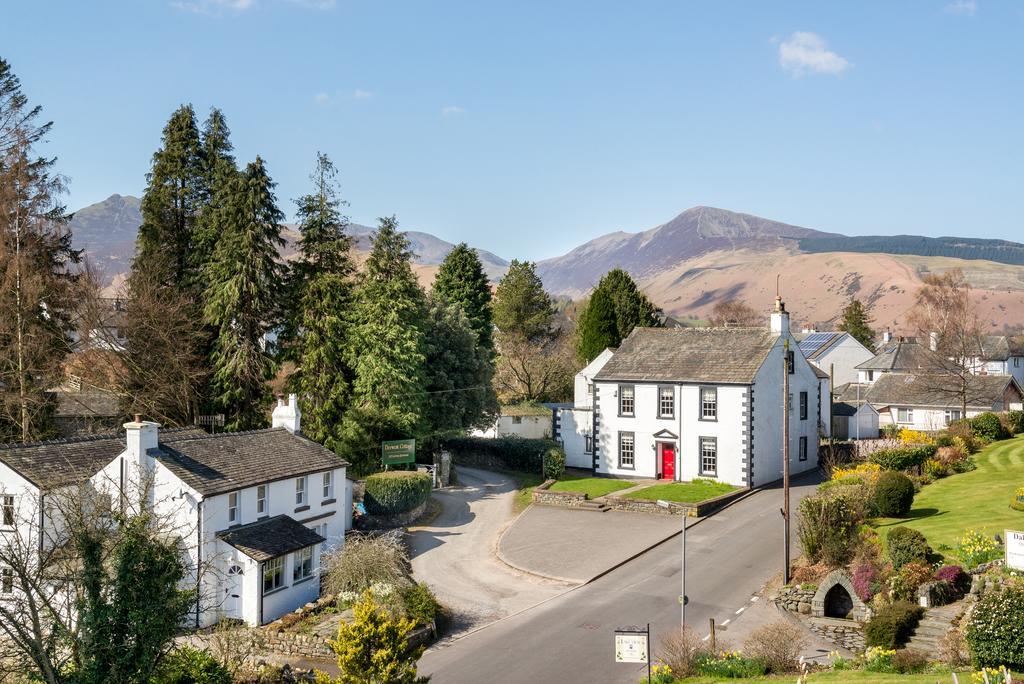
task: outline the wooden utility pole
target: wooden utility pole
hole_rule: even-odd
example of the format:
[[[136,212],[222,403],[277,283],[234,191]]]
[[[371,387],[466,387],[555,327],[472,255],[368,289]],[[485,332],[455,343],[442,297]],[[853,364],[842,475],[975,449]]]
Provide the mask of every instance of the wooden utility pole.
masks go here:
[[[788,337],[784,338],[783,371],[783,488],[784,498],[782,512],[784,520],[784,557],[783,580],[785,584],[789,584],[790,578],[790,437],[790,384],[789,380],[790,370],[790,343]],[[784,331],[784,336],[789,331]]]

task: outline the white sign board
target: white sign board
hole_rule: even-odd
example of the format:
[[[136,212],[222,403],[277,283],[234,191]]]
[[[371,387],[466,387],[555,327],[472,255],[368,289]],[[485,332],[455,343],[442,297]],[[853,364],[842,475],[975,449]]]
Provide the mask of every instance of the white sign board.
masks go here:
[[[629,634],[615,633],[615,654],[616,662],[641,663],[646,663],[648,658],[647,635],[643,633],[633,634]]]
[[[1006,563],[1007,567],[1024,570],[1024,532],[1019,531],[1005,530],[1005,537]]]

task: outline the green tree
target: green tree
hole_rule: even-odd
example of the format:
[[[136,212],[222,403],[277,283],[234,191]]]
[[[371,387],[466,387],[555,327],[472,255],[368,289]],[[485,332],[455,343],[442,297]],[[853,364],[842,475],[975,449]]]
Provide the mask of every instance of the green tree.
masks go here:
[[[300,233],[299,258],[289,272],[288,290],[291,303],[285,317],[285,352],[296,361],[296,370],[288,381],[302,398],[304,415],[304,433],[331,449],[337,448],[341,435],[342,420],[348,402],[353,372],[346,355],[352,323],[353,288],[352,281],[354,269],[349,252],[350,240],[346,232],[347,220],[338,210],[343,203],[337,198],[334,166],[327,156],[318,153],[316,170],[311,177],[315,191],[297,200]]]
[[[491,288],[478,254],[464,242],[455,246],[443,261],[433,284],[432,293],[437,298],[460,307],[477,337],[477,345],[488,354],[488,359],[494,356],[492,301]]]
[[[494,323],[502,333],[517,335],[531,341],[550,336],[555,311],[550,297],[543,287],[542,281],[537,274],[533,263],[514,260],[510,264],[508,270],[496,289],[493,316]]]
[[[156,277],[160,283],[181,289],[193,281],[195,274],[189,271],[193,264],[190,256],[194,243],[197,219],[208,195],[205,187],[202,143],[193,108],[189,105],[183,105],[172,114],[163,131],[162,145],[153,156],[151,170],[147,175],[147,185],[141,202],[142,224],[139,230],[136,255],[132,271],[146,273]]]
[[[425,325],[425,388],[430,397],[423,409],[423,432],[432,436],[460,434],[471,428],[485,426],[492,423],[498,409],[497,400],[492,384],[493,366],[488,352],[477,344],[478,340],[476,333],[460,307],[435,296],[430,299]]]
[[[614,302],[608,290],[599,286],[594,291],[589,301],[580,315],[577,331],[576,348],[578,357],[585,363],[589,363],[607,347],[617,347],[621,342],[618,333],[618,326]]]
[[[428,682],[430,678],[417,676],[416,664],[423,651],[423,647],[411,649],[408,644],[408,636],[416,626],[412,620],[392,617],[386,610],[375,603],[371,592],[366,592],[361,600],[353,606],[354,619],[351,623],[341,622],[337,639],[328,642],[338,657],[338,666],[341,672],[340,676],[336,681],[340,684],[415,684]],[[321,674],[317,677],[319,682],[331,681]]]
[[[230,130],[222,111],[213,107],[202,128],[200,165],[201,169],[201,187],[200,208],[194,231],[189,258],[189,270],[194,282],[188,283],[194,292],[201,294],[204,288],[203,279],[206,265],[211,261],[219,235],[218,215],[229,200],[228,195],[239,172],[233,153],[233,145],[230,140]]]
[[[412,270],[409,242],[398,230],[396,218],[381,218],[371,252],[357,281],[349,362],[354,370],[352,398],[344,423],[347,454],[355,472],[366,472],[374,468],[380,439],[413,436],[420,425],[424,386],[424,337],[425,295]]]
[[[860,300],[856,298],[852,298],[843,311],[838,330],[848,333],[862,344],[869,349],[874,349],[875,331],[869,326],[872,320],[868,312]]]
[[[257,157],[233,182],[228,203],[219,213],[221,235],[206,273],[207,282],[205,313],[206,323],[217,331],[212,358],[214,372],[211,384],[215,406],[227,413],[227,430],[253,429],[265,425],[270,392],[267,383],[274,375],[276,364],[265,340],[265,334],[271,329],[278,311],[279,299],[284,287],[283,269],[278,260],[278,250],[284,243],[281,234],[282,212],[278,209],[273,191],[274,185],[261,159]]]
[[[31,440],[48,435],[53,405],[46,391],[63,379],[62,362],[70,350],[71,317],[76,303],[74,266],[80,262],[80,252],[72,248],[72,237],[67,225],[70,218],[59,198],[65,189],[61,177],[53,172],[56,159],[38,156],[36,148],[50,131],[53,123],[39,121],[40,106],[30,106],[19,81],[7,62],[0,58],[0,441]]]
[[[661,312],[639,288],[631,276],[624,269],[616,268],[607,273],[598,284],[598,288],[607,290],[613,303],[616,317],[617,331],[617,339],[616,346],[631,333],[635,327],[659,327],[661,323]]]

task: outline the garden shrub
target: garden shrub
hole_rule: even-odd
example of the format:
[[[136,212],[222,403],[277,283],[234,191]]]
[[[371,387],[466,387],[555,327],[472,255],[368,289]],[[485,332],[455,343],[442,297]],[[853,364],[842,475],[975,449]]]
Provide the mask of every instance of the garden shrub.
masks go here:
[[[925,563],[915,561],[904,564],[889,579],[890,596],[895,600],[916,601],[918,589],[924,584],[932,579],[932,572],[930,567]]]
[[[876,611],[865,627],[865,636],[867,645],[887,649],[893,649],[903,645],[910,636],[923,614],[923,608],[907,601],[897,601],[891,604],[883,606]]]
[[[1002,556],[1002,551],[999,543],[983,533],[967,529],[959,541],[955,553],[964,563],[966,568],[973,568]]]
[[[968,419],[960,419],[951,422],[947,428],[947,433],[952,439],[953,444],[963,449],[966,454],[969,455],[977,452],[979,448],[978,437],[975,433],[973,427]]]
[[[897,570],[907,563],[916,562],[926,563],[928,558],[933,553],[923,534],[915,529],[903,526],[895,526],[889,532],[886,544],[889,558],[895,570]]]
[[[934,439],[929,435],[923,431],[914,430],[907,428],[901,430],[899,437],[900,442],[906,445],[913,445],[934,444]]]
[[[848,479],[852,482],[861,483],[875,483],[882,470],[878,463],[864,462],[850,468],[834,468],[831,477],[831,481],[843,481]]]
[[[880,427],[880,436],[885,439],[899,439],[902,429],[899,425],[890,423]]]
[[[1018,487],[1015,491],[1011,498],[1010,507],[1019,511],[1024,511],[1024,487]]]
[[[950,471],[949,467],[936,457],[925,461],[923,465],[923,470],[924,474],[933,479],[939,479],[948,476]]]
[[[546,454],[557,444],[549,439],[528,439],[515,436],[493,438],[473,437],[461,437],[445,439],[441,447],[450,452],[454,463],[468,466],[497,468],[530,473],[541,473]]]
[[[960,565],[946,565],[941,567],[935,572],[934,576],[937,581],[945,582],[949,585],[953,595],[953,600],[959,600],[969,593],[972,583],[972,578]]]
[[[698,662],[708,657],[709,653],[707,645],[697,633],[689,627],[675,629],[662,637],[657,657],[669,667],[673,676],[680,679],[698,674]]]
[[[967,452],[961,447],[954,445],[943,446],[938,448],[934,459],[938,461],[944,466],[949,468],[956,462],[968,457]]]
[[[766,673],[766,667],[764,663],[757,659],[745,657],[736,652],[729,652],[717,657],[707,656],[698,661],[698,672],[706,677],[737,678],[746,678],[762,676]]]
[[[429,624],[440,614],[441,608],[435,596],[426,584],[421,583],[407,585],[402,591],[401,596],[404,616],[421,625]]]
[[[925,445],[906,446],[877,450],[870,455],[870,460],[886,470],[902,471],[922,464],[928,459],[935,455],[937,448],[934,444],[923,444]]]
[[[805,554],[812,563],[824,562],[832,567],[843,566],[852,556],[859,522],[849,499],[841,494],[828,493],[804,498],[798,506],[798,535]]]
[[[544,463],[544,472],[543,474],[546,479],[552,479],[556,480],[562,477],[565,471],[566,456],[562,447],[557,445],[552,447],[547,451]]]
[[[965,636],[972,653],[973,660],[976,666],[996,666],[1005,665],[1016,670],[1024,670],[1024,585],[1017,584],[1004,587],[1002,591],[988,592],[979,599],[967,622]]]
[[[1010,411],[1005,414],[1010,431],[1014,434],[1024,433],[1024,411],[1020,410],[1013,411]]]
[[[1002,426],[1003,432],[1006,438],[1012,437],[1020,432],[1017,428],[1017,424],[1010,416],[1008,412],[998,413],[997,415]]]
[[[323,571],[322,576],[323,592],[329,594],[354,593],[357,597],[375,585],[399,586],[407,582],[412,569],[399,533],[388,533],[380,536],[353,534],[347,536],[343,549],[327,554],[322,560]]]
[[[895,671],[892,661],[896,653],[895,649],[876,646],[867,649],[865,653],[863,662],[865,671],[877,673],[892,673]]]
[[[173,650],[163,659],[159,668],[152,680],[155,684],[232,684],[233,678],[228,669],[212,654],[208,650],[195,648],[187,645]]]
[[[796,671],[801,653],[807,644],[806,631],[787,621],[777,621],[763,626],[753,631],[744,642],[744,653],[753,658],[762,662],[769,673],[784,673]]]
[[[914,485],[911,479],[902,473],[890,470],[881,474],[874,489],[873,508],[879,516],[890,517],[904,517],[910,512],[914,496]]]
[[[877,569],[871,564],[857,565],[853,572],[852,581],[856,594],[863,602],[869,602],[876,592],[879,584],[879,575]]]
[[[942,662],[954,670],[962,668],[970,663],[970,654],[967,642],[961,629],[954,627],[939,639],[939,656]]]
[[[929,662],[928,655],[916,649],[902,649],[893,654],[891,661],[892,666],[895,672],[899,674],[916,674],[924,671]]]
[[[989,440],[994,441],[1004,439],[1008,436],[997,414],[990,412],[986,412],[970,418],[970,425],[976,435]]]
[[[430,474],[406,471],[390,471],[367,476],[365,483],[364,504],[369,514],[386,515],[407,512],[424,503],[430,496],[433,484]]]
[[[973,459],[971,457],[967,457],[954,462],[951,467],[954,472],[959,474],[976,470],[977,466]]]
[[[793,568],[790,578],[790,585],[797,586],[807,584],[815,584],[831,571],[831,567],[823,563],[808,565],[801,565]]]

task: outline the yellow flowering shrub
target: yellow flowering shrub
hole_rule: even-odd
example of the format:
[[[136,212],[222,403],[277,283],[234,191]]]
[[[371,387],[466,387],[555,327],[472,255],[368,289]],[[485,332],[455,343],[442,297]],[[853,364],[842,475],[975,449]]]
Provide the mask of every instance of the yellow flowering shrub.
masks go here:
[[[849,477],[858,479],[867,484],[874,484],[877,480],[882,470],[880,464],[869,462],[865,462],[857,465],[851,468],[835,468],[832,472],[832,480],[841,480]]]
[[[934,444],[935,440],[927,432],[903,428],[899,435],[900,442],[906,445]]]

